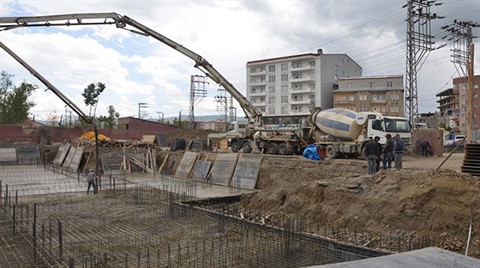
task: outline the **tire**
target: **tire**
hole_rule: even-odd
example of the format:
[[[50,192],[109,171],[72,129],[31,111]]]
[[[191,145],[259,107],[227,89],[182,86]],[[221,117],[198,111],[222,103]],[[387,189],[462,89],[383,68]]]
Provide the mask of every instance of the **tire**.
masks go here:
[[[281,155],[285,155],[289,154],[289,152],[288,147],[286,143],[282,143],[278,145],[278,154]]]
[[[248,142],[243,143],[242,148],[244,153],[250,153],[252,150],[252,146],[251,148],[250,142],[246,141]]]
[[[337,157],[337,152],[334,146],[332,145],[328,145],[326,148],[326,157],[330,158],[334,159],[333,158]]]
[[[269,143],[267,146],[267,153],[270,154],[277,154],[278,150],[278,145],[275,143]]]
[[[239,146],[237,142],[232,142],[231,145],[232,152],[233,152],[237,153],[239,150]]]

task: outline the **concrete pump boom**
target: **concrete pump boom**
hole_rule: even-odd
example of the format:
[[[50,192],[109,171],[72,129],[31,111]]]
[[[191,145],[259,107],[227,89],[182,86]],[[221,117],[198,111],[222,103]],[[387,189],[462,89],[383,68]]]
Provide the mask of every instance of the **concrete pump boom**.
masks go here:
[[[117,28],[124,29],[140,35],[150,36],[174,49],[188,57],[195,62],[195,67],[199,69],[203,72],[211,79],[224,88],[237,100],[245,114],[249,119],[249,123],[258,126],[260,122],[261,113],[227,80],[206,60],[201,56],[185,47],[140,23],[131,18],[114,13],[82,13],[78,14],[71,14],[40,16],[14,17],[0,17],[0,31],[10,30],[20,27],[41,27],[87,25],[104,25],[115,24]],[[135,29],[126,29],[127,25]]]

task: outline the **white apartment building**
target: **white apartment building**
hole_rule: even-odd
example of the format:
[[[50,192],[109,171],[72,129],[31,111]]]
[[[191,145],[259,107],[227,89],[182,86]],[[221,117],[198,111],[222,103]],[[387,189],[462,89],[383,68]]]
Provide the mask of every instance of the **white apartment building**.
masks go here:
[[[258,60],[247,62],[247,99],[263,114],[262,118],[264,126],[273,128],[297,125],[303,119],[310,114],[310,110],[316,106],[325,109],[333,107],[333,100],[332,91],[338,88],[338,79],[346,77],[358,77],[362,75],[362,68],[346,54],[324,54],[320,48],[316,53],[312,53]]]

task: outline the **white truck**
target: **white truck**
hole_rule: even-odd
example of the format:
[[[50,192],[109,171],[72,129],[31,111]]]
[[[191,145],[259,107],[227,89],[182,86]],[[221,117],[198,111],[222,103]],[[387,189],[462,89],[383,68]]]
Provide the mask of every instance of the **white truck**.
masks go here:
[[[354,158],[361,155],[365,144],[369,138],[380,137],[380,143],[385,145],[386,139],[386,134],[389,133],[392,137],[396,134],[399,134],[400,138],[404,140],[407,147],[410,143],[411,137],[410,125],[408,119],[403,117],[399,117],[383,116],[379,113],[369,112],[363,112],[357,113],[347,109],[335,108],[319,111],[315,111],[311,113],[309,120],[314,126],[310,135],[311,141],[313,140],[315,145],[321,150],[325,150],[326,157],[332,158],[341,157],[349,157]]]

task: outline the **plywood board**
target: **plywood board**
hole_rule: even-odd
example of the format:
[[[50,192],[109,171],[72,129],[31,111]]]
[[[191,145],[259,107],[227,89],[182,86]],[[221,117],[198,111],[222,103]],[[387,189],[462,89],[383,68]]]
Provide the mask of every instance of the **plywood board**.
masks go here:
[[[76,151],[76,147],[72,146],[71,146],[69,151],[62,165],[63,168],[65,169],[69,169],[70,164],[72,161],[74,157]]]
[[[17,156],[18,164],[36,164],[40,162],[40,153],[37,145],[35,144],[17,144],[15,147],[16,152]]]
[[[158,146],[161,147],[168,147],[167,140],[167,134],[162,132],[160,133],[156,133],[156,137]]]
[[[53,161],[53,165],[57,167],[61,167],[70,148],[70,144],[67,143],[65,144],[60,145],[56,155]]]
[[[124,162],[128,162],[129,161],[124,161],[125,154],[123,153],[103,153],[101,156],[102,166],[104,174],[122,174],[129,173],[128,169],[123,168]]]
[[[210,169],[211,163],[210,161],[202,160],[197,160],[193,169],[192,174],[192,179],[198,181],[205,181],[206,178]]]
[[[5,163],[16,163],[17,161],[16,149],[14,148],[0,148],[0,162]]]
[[[182,178],[188,178],[197,159],[199,154],[194,152],[185,152],[183,156],[175,173],[175,177]]]
[[[218,154],[215,162],[212,168],[211,174],[208,180],[210,183],[223,185],[228,186],[234,172],[237,161],[238,155],[231,153],[227,153],[225,154]]]
[[[77,147],[76,148],[75,153],[72,160],[71,161],[69,166],[68,169],[75,172],[78,171],[83,155],[84,151],[84,147],[83,146],[79,146]]]
[[[258,176],[262,160],[262,154],[241,154],[241,155],[237,163],[233,177],[231,181],[230,186],[247,189],[255,189],[256,183]]]

